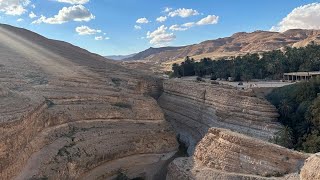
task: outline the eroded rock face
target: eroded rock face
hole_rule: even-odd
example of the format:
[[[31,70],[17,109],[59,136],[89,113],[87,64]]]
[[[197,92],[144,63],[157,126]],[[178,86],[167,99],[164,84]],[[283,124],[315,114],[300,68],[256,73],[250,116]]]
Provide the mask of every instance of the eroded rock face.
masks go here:
[[[281,147],[273,144],[224,129],[211,128],[203,139],[198,144],[195,151],[194,156],[187,158],[180,158],[176,159],[170,164],[167,179],[218,179],[216,180],[249,179],[259,180],[262,179],[300,179],[298,174],[305,161],[308,157],[308,155]],[[311,162],[315,165],[317,163]]]
[[[61,179],[106,179],[116,177],[120,172],[126,174],[129,178],[140,177],[151,179],[157,175],[165,163],[177,150],[178,145],[171,127],[165,120],[162,111],[153,97],[158,97],[161,90],[160,81],[147,75],[126,69],[97,55],[92,54],[84,50],[66,43],[47,39],[31,32],[5,25],[0,25],[0,53],[1,57],[0,64],[0,179],[21,179],[38,178]]]
[[[177,80],[168,80],[164,82],[164,92],[158,101],[159,104],[166,114],[166,119],[172,124],[178,135],[181,141],[189,147],[188,150],[189,155],[192,155],[195,146],[205,135],[210,127],[215,127],[228,129],[254,137],[268,141],[273,137],[274,133],[278,131],[281,126],[276,122],[278,116],[279,116],[275,107],[265,100],[253,96],[252,92],[238,90],[227,86],[217,85],[212,85],[208,84]]]
[[[320,153],[313,155],[306,160],[304,165],[301,171],[300,178],[301,176],[301,180],[313,180],[320,179]]]

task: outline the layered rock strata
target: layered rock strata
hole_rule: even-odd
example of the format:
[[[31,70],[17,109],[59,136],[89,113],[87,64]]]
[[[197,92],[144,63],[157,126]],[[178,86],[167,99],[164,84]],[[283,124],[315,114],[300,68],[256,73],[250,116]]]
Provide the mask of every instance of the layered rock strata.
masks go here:
[[[299,172],[308,156],[308,155],[290,150],[273,144],[224,129],[211,128],[205,137],[201,140],[197,146],[194,154],[192,157],[175,159],[169,166],[169,171],[167,177],[168,180],[179,179],[200,179],[227,180],[263,180],[274,179],[299,180]],[[312,158],[310,161],[311,166],[317,166],[316,162]],[[310,178],[312,174],[306,172]],[[316,171],[312,170],[317,175]]]
[[[158,97],[161,92],[161,81],[144,74],[126,69],[100,56],[93,54],[64,42],[50,40],[26,30],[4,25],[0,25],[0,53],[1,57],[0,66],[0,179],[37,179],[41,178],[56,179],[111,179],[123,174],[130,178],[142,177],[148,179],[161,177],[160,171],[177,150],[178,145],[171,127],[165,120],[162,111],[154,98]]]
[[[213,85],[205,83],[201,83],[177,80],[168,80],[164,82],[164,92],[159,99],[158,102],[161,107],[164,111],[167,119],[173,126],[180,140],[188,146],[188,152],[191,156],[195,146],[205,135],[210,127],[215,127],[229,129],[237,132],[268,141],[274,136],[274,133],[278,131],[281,126],[276,122],[278,116],[277,109],[268,102],[266,100],[255,97],[252,92],[239,90],[228,86],[218,85]]]
[[[308,158],[305,162],[305,164],[302,169],[300,175],[300,179],[303,180],[313,180],[320,179],[320,153],[317,153]]]

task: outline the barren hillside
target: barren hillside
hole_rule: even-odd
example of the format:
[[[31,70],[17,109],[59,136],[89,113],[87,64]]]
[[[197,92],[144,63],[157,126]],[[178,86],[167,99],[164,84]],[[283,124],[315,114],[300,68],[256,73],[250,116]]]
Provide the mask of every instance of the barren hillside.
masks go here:
[[[274,106],[263,99],[258,98],[250,91],[240,90],[227,86],[177,80],[169,80],[163,81],[148,74],[127,69],[109,60],[67,43],[48,39],[29,31],[6,25],[0,25],[0,99],[0,179],[81,179],[86,180],[130,178],[142,178],[147,180],[168,179],[217,179],[221,180],[240,179],[268,180],[266,179],[307,180],[320,176],[317,170],[318,156],[296,152],[267,142],[282,126],[275,121],[278,115]],[[181,151],[177,154],[179,144],[186,147],[189,157],[177,158]]]
[[[279,49],[287,46],[298,47],[305,46],[311,42],[320,43],[320,30],[313,30],[293,29],[282,33],[265,31],[257,31],[250,33],[242,32],[236,33],[229,37],[221,38],[214,40],[205,41],[197,44],[181,47],[150,48],[135,55],[127,60],[138,60],[147,63],[159,65],[170,69],[172,64],[176,62],[180,63],[187,55],[199,59],[205,57],[215,58],[235,56],[250,53],[261,52]],[[128,64],[129,68],[130,64]]]
[[[163,114],[154,97],[159,95],[161,88],[158,80],[140,73],[128,70],[101,57],[67,43],[47,39],[29,31],[5,25],[0,25],[0,145],[0,179],[29,179],[33,178],[68,179],[106,179],[118,176],[121,169],[125,170],[128,177],[140,177],[153,178],[158,174],[166,160],[173,156],[177,149],[177,144],[174,133],[164,118]]]

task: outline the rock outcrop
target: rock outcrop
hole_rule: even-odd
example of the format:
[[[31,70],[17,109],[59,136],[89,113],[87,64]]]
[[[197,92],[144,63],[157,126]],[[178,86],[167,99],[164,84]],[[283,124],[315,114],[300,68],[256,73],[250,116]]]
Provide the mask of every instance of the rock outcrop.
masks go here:
[[[108,179],[124,174],[130,178],[141,177],[148,179],[157,177],[162,168],[178,149],[178,145],[172,128],[165,120],[162,111],[153,97],[158,97],[161,90],[161,82],[157,79],[135,71],[128,70],[104,58],[64,42],[50,40],[26,30],[0,24],[0,52],[1,56],[0,67],[0,179],[29,179],[33,178],[66,179]]]
[[[299,172],[305,161],[308,157],[308,155],[290,150],[273,144],[224,129],[211,128],[205,137],[201,140],[197,146],[194,154],[192,157],[175,159],[169,166],[169,171],[167,177],[168,180],[179,179],[201,179],[224,180],[259,180],[276,179],[299,180]],[[318,166],[317,162],[312,159],[310,161],[310,166]],[[312,174],[305,173],[311,177]],[[316,173],[315,169],[312,171]]]
[[[278,113],[274,106],[265,100],[254,97],[253,93],[249,91],[238,90],[234,88],[227,86],[176,80],[168,80],[164,82],[164,92],[158,101],[159,104],[164,111],[167,119],[173,126],[181,142],[182,142],[188,146],[188,155],[192,154],[195,146],[205,135],[210,127],[215,127],[229,129],[237,132],[268,141],[274,136],[274,133],[278,131],[281,127],[277,122]]]
[[[306,160],[304,165],[301,171],[300,178],[302,180],[316,180],[320,179],[320,153],[313,155]]]

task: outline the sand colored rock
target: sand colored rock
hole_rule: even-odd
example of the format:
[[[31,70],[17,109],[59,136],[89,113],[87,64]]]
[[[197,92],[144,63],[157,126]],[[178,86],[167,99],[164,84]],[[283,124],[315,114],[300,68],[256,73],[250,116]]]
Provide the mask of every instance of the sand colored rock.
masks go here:
[[[196,148],[194,155],[188,158],[180,158],[176,159],[170,164],[167,179],[214,179],[218,180],[248,179],[252,180],[273,179],[289,179],[291,180],[300,179],[298,174],[305,161],[308,157],[308,155],[290,150],[273,144],[224,129],[211,128],[203,139],[199,143]]]
[[[173,126],[181,141],[189,147],[188,152],[191,156],[195,146],[205,135],[210,127],[216,127],[228,129],[254,137],[268,141],[273,137],[274,133],[278,131],[281,126],[276,122],[278,116],[279,116],[275,107],[265,100],[254,97],[253,92],[238,90],[229,86],[217,85],[213,85],[205,83],[201,83],[177,80],[168,80],[164,82],[164,92],[158,101],[159,104],[166,114],[166,118]]]
[[[306,160],[304,165],[301,171],[300,178],[302,180],[316,180],[320,179],[320,153],[313,155]]]
[[[29,31],[5,25],[0,25],[0,52],[1,56],[0,67],[0,179],[23,179],[38,178],[61,179],[78,179],[83,176],[87,179],[106,179],[118,176],[120,170],[130,178],[143,177],[150,179],[159,175],[159,172],[170,157],[177,151],[178,145],[173,131],[170,125],[165,121],[163,113],[155,100],[161,92],[161,81],[149,75],[126,69],[113,62],[67,43],[58,41],[50,40]]]

